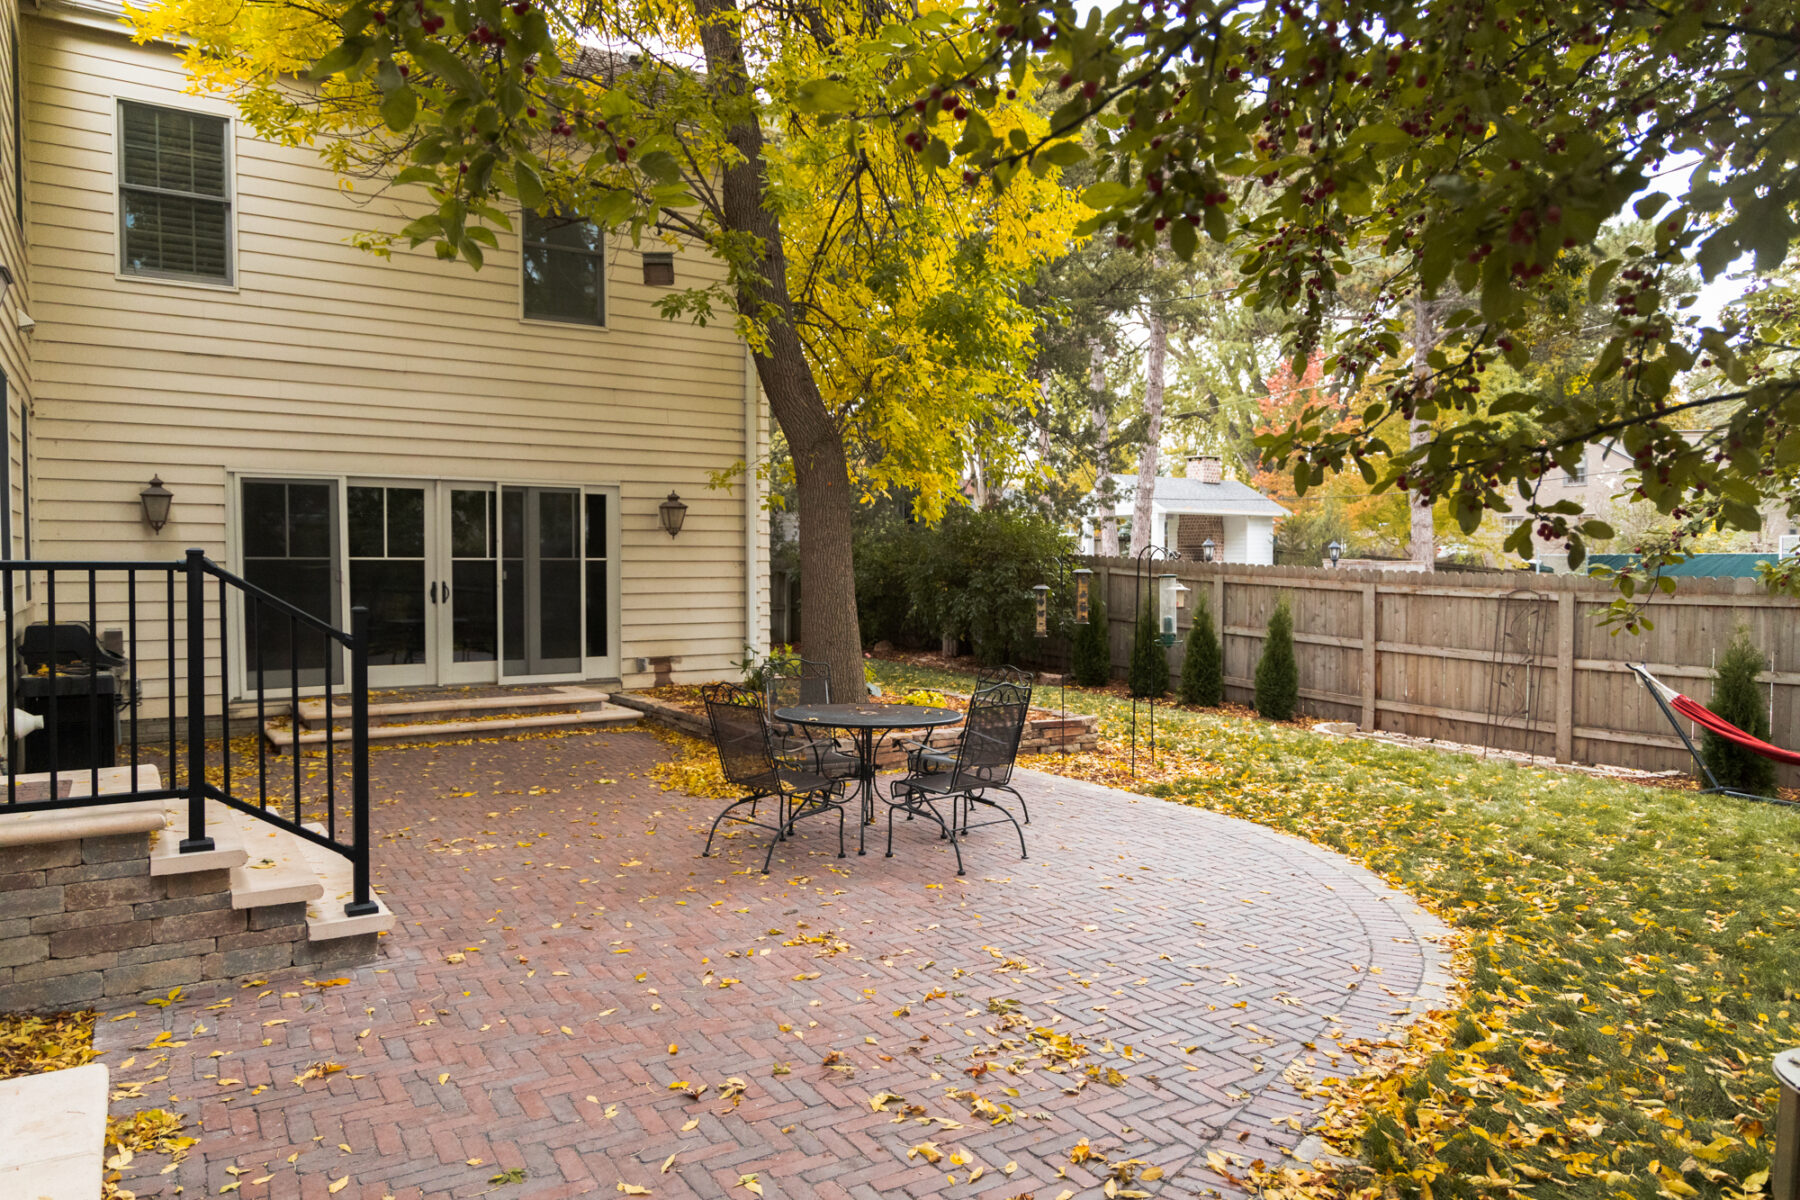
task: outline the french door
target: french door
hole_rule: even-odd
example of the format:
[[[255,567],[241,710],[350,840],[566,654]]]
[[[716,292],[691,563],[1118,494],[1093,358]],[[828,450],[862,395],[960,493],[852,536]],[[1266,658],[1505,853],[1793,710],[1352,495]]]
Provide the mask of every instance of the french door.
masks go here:
[[[380,688],[611,677],[619,672],[614,623],[618,586],[611,549],[617,542],[616,491],[612,488],[349,477],[345,479],[243,479],[239,499],[239,552],[247,578],[341,628],[353,606],[369,609],[370,685]],[[259,649],[267,663],[289,662],[283,628],[245,632],[246,687],[257,686],[251,665]],[[321,647],[316,663],[301,656],[300,687],[322,686],[328,653]],[[344,663],[330,662],[333,681],[343,680]],[[266,686],[287,686],[285,669],[279,681],[270,673]]]

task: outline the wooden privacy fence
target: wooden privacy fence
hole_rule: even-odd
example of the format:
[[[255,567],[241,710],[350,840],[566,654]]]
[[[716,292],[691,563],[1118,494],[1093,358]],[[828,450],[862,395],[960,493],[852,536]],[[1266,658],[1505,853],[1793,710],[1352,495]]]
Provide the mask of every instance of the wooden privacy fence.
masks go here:
[[[1739,622],[1746,623],[1768,666],[1760,679],[1775,744],[1800,748],[1800,601],[1768,594],[1757,580],[1682,579],[1674,596],[1657,596],[1647,608],[1655,629],[1633,635],[1598,624],[1597,615],[1618,594],[1607,581],[1574,575],[1393,572],[1158,561],[1148,569],[1140,598],[1154,598],[1154,577],[1170,570],[1193,592],[1180,620],[1181,638],[1169,653],[1172,673],[1179,671],[1196,597],[1205,597],[1222,635],[1227,699],[1248,703],[1269,615],[1283,594],[1293,612],[1302,712],[1324,719],[1354,721],[1358,726],[1554,757],[1655,770],[1685,767],[1690,761],[1655,703],[1624,664],[1641,661],[1673,687],[1706,702],[1715,662]],[[1134,610],[1134,562],[1121,558],[1087,559],[1106,595],[1114,673],[1122,676],[1129,658]],[[1800,771],[1783,767],[1783,785],[1800,786]]]

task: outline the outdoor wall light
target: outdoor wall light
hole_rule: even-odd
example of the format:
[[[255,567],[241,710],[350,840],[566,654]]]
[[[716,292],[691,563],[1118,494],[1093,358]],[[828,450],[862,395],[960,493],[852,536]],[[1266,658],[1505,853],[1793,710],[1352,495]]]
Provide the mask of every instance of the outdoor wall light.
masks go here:
[[[659,506],[659,518],[661,527],[673,538],[680,532],[683,526],[688,506],[682,501],[676,492],[672,490],[666,499]]]
[[[1341,541],[1335,539],[1328,544],[1327,551],[1332,565],[1337,566],[1345,548]]]
[[[1214,561],[1216,545],[1212,538],[1206,538],[1201,545],[1201,554],[1203,562],[1210,563]]]
[[[154,532],[161,532],[169,518],[173,494],[162,482],[159,475],[154,475],[150,484],[139,493],[139,497],[145,521]]]
[[[1035,637],[1040,638],[1048,638],[1048,601],[1049,587],[1046,583],[1033,586],[1035,610]]]
[[[1180,583],[1173,572],[1163,574],[1159,579],[1159,610],[1161,629],[1161,640],[1165,646],[1172,646],[1176,640],[1177,620],[1178,611],[1185,606],[1185,594],[1190,590]]]
[[[1073,571],[1076,585],[1075,624],[1086,625],[1090,623],[1090,583],[1093,573],[1090,568],[1079,568]]]

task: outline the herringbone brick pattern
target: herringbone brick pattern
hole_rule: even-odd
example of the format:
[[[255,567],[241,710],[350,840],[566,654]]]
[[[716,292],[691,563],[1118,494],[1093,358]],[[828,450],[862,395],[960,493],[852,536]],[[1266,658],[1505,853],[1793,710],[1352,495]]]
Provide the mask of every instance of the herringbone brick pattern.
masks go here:
[[[218,984],[172,1006],[103,1015],[98,1035],[117,1082],[150,1081],[113,1113],[159,1105],[182,1111],[202,1136],[186,1163],[164,1175],[158,1158],[132,1164],[123,1183],[143,1195],[215,1196],[235,1181],[239,1197],[570,1197],[646,1186],[654,1197],[752,1197],[740,1178],[753,1175],[764,1197],[1099,1196],[1105,1161],[1073,1165],[1069,1150],[1084,1138],[1108,1160],[1138,1157],[1165,1169],[1157,1195],[1241,1194],[1207,1164],[1212,1150],[1230,1167],[1277,1157],[1300,1140],[1308,1108],[1288,1075],[1346,1070],[1335,1040],[1376,1034],[1405,1015],[1434,960],[1422,913],[1367,872],[1316,848],[1240,820],[1046,775],[1022,774],[1033,817],[1026,863],[1005,828],[977,831],[965,848],[970,874],[958,880],[948,848],[917,823],[899,829],[895,857],[836,857],[836,830],[817,823],[776,853],[773,874],[760,875],[761,842],[738,835],[720,858],[697,857],[707,823],[723,803],[662,791],[643,777],[663,751],[647,734],[622,733],[391,750],[376,755],[377,880],[401,920],[376,962],[323,989],[291,976],[248,987]],[[1085,1055],[1073,1070],[1051,1071],[1054,1034]],[[344,1067],[299,1085],[310,1066]],[[161,1030],[183,1045],[146,1049]],[[522,1182],[488,1182],[515,1167]]]

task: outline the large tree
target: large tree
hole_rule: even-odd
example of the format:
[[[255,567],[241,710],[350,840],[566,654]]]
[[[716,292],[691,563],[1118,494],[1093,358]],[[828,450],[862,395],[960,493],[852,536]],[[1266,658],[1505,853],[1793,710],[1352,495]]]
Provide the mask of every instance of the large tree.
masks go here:
[[[1607,527],[1537,493],[1545,472],[1577,463],[1587,443],[1616,437],[1637,460],[1637,494],[1677,521],[1755,529],[1767,504],[1800,495],[1800,372],[1745,324],[1703,322],[1682,306],[1670,281],[1692,262],[1711,280],[1743,258],[1765,275],[1782,266],[1800,223],[1799,30],[1790,0],[1481,0],[1459,5],[1387,0],[1244,4],[1219,0],[1149,0],[1090,8],[1067,0],[994,0],[983,39],[922,54],[886,109],[840,108],[875,125],[902,116],[928,157],[959,161],[1003,186],[1088,155],[1078,131],[1093,145],[1100,179],[1084,194],[1113,243],[1142,252],[1166,239],[1178,255],[1192,255],[1201,234],[1236,245],[1247,293],[1262,310],[1287,312],[1296,359],[1328,347],[1327,370],[1352,390],[1373,378],[1380,395],[1345,428],[1313,419],[1271,441],[1302,490],[1350,468],[1415,494],[1448,504],[1465,531],[1515,496],[1554,537],[1568,537],[1573,562]],[[1568,253],[1588,250],[1604,225],[1627,212],[1652,223],[1650,236],[1597,262],[1591,295],[1609,302],[1608,335],[1585,366],[1592,380],[1624,383],[1571,396],[1529,386],[1497,399],[1479,395],[1481,373],[1494,361],[1526,362],[1521,335]],[[908,111],[901,103],[937,87],[984,100],[1024,81],[1032,71],[1053,80],[1063,100],[1041,138],[969,128],[928,105]],[[1362,320],[1334,323],[1339,279],[1373,256],[1391,264]],[[1417,371],[1405,353],[1418,300],[1435,301],[1456,291],[1469,301],[1444,315]],[[1687,187],[1658,192],[1661,178],[1691,164]],[[1508,548],[1528,555],[1531,529],[1521,525]],[[1436,436],[1411,444],[1418,421],[1432,421]]]
[[[920,141],[909,128],[816,120],[817,108],[878,103],[912,55],[932,46],[971,44],[969,23],[950,11],[907,21],[879,4],[753,4],[722,0],[607,5],[565,0],[162,0],[134,16],[140,36],[179,43],[197,85],[233,96],[249,124],[265,137],[318,144],[334,169],[387,184],[414,218],[401,230],[371,230],[363,243],[381,253],[425,245],[478,267],[521,207],[589,220],[623,235],[696,245],[725,265],[721,282],[672,294],[664,315],[704,321],[728,314],[744,337],[790,454],[805,589],[801,636],[809,656],[828,661],[839,694],[859,694],[863,680],[851,558],[851,516],[859,497],[894,486],[906,489],[927,518],[944,510],[971,455],[994,455],[1008,431],[991,417],[1030,402],[1027,374],[1034,317],[1016,294],[1041,261],[1064,251],[1080,207],[1052,178],[1001,194],[973,189],[942,156],[913,154]],[[979,105],[970,97],[933,97],[944,115],[1004,137],[1040,138],[1046,124],[1014,96],[991,95]]]

